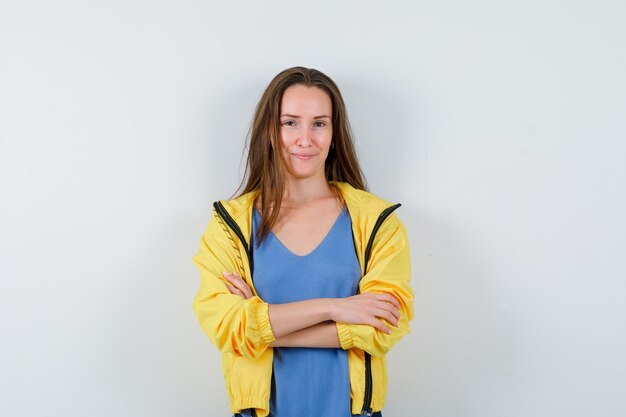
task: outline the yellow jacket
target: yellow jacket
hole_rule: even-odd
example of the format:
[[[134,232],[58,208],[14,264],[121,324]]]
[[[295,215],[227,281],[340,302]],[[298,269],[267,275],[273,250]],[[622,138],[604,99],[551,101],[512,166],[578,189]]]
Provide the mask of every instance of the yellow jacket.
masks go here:
[[[229,201],[215,202],[213,216],[201,238],[198,251],[192,258],[200,273],[200,287],[193,300],[192,307],[204,332],[222,353],[222,365],[231,410],[234,414],[245,408],[254,408],[258,417],[269,415],[273,350],[269,345],[275,338],[269,321],[268,304],[258,297],[252,280],[249,253],[253,202],[259,191],[254,191]],[[377,292],[390,294],[399,299],[401,316],[397,327],[389,325],[392,333],[386,334],[369,325],[336,323],[341,347],[348,352],[352,414],[366,414],[383,409],[387,386],[387,375],[385,355],[409,330],[409,321],[413,319],[413,291],[410,285],[410,253],[405,227],[393,212],[398,207],[368,192],[358,190],[344,182],[330,182],[339,188],[350,214],[355,248],[362,272],[358,292]],[[236,271],[250,286],[254,296],[246,300],[229,292],[222,276],[222,271]]]

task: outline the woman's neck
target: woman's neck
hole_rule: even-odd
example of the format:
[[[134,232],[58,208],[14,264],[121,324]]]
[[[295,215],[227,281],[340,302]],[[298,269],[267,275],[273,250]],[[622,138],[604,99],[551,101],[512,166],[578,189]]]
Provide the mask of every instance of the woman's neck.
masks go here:
[[[324,177],[320,178],[315,178],[293,179],[291,178],[286,181],[285,188],[285,193],[283,199],[283,203],[292,206],[298,206],[317,199],[332,197],[333,194],[329,184]]]

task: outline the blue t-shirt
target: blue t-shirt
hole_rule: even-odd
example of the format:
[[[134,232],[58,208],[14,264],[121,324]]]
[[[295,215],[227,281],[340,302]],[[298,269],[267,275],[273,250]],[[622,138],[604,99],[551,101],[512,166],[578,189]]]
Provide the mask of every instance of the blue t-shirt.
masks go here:
[[[260,246],[252,245],[254,264],[254,282],[258,295],[266,302],[272,304],[286,303],[316,298],[341,298],[356,295],[361,274],[352,235],[351,222],[347,207],[344,207],[336,221],[322,242],[311,252],[304,256],[296,255],[283,245],[271,231]],[[270,404],[270,417],[320,416],[338,417],[351,417],[350,387],[347,352],[339,348],[295,348],[279,347],[274,349],[272,384]],[[260,224],[260,214],[254,209],[252,227],[253,238]]]

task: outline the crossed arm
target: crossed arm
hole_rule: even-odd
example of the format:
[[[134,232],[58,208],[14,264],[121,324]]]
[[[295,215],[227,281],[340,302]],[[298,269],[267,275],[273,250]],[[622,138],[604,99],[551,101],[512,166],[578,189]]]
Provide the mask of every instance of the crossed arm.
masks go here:
[[[320,298],[282,304],[269,304],[269,320],[276,340],[270,343],[270,347],[304,347],[337,348],[341,347],[337,331],[336,322],[356,324],[367,324],[389,335],[390,331],[384,320],[396,327],[400,316],[400,305],[396,298],[388,294],[372,293],[362,293],[354,296],[343,298]],[[223,276],[227,281],[226,285],[230,292],[247,299],[253,296],[251,289],[242,278],[235,273],[229,274],[224,271]]]

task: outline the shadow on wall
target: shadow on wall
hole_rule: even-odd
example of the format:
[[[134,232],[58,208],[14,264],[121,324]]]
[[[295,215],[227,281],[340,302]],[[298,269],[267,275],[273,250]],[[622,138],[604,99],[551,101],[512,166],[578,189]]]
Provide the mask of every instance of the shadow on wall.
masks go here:
[[[484,415],[481,405],[486,404],[505,415],[513,409],[524,409],[527,398],[517,388],[524,383],[524,376],[514,371],[526,359],[524,349],[527,342],[521,339],[515,316],[502,305],[501,301],[492,297],[494,278],[479,260],[472,256],[473,251],[458,230],[450,227],[446,218],[411,208],[402,217],[410,233],[411,257],[415,315],[410,332],[388,353],[389,385],[387,409],[390,415],[400,415],[402,410],[412,410],[418,415],[462,416],[472,417]]]

